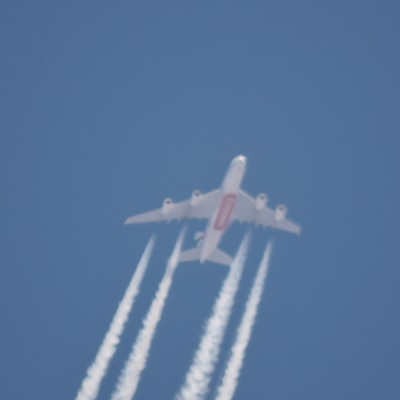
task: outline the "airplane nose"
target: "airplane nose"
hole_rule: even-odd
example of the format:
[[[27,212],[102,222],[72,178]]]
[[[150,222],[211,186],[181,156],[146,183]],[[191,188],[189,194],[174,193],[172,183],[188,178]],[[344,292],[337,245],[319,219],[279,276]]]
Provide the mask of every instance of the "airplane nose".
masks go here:
[[[247,160],[247,158],[243,155],[239,155],[235,157],[233,161],[236,163],[240,163],[245,164]]]

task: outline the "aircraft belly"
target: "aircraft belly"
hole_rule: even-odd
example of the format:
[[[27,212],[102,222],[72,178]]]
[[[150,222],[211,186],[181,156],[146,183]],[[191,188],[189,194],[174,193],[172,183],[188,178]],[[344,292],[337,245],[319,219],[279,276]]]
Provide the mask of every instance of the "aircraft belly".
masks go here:
[[[210,229],[207,233],[204,240],[201,253],[200,261],[203,262],[208,259],[214,250],[218,245],[221,239],[223,232],[212,229]]]
[[[236,203],[237,195],[232,193],[223,195],[220,206],[213,220],[212,227],[215,230],[219,231],[223,231],[227,229],[229,225],[233,211],[235,207]]]
[[[238,162],[234,160],[231,164],[223,181],[222,188],[225,193],[233,192],[233,193],[237,192],[240,188],[241,182],[243,178],[245,170],[246,164],[242,162]]]

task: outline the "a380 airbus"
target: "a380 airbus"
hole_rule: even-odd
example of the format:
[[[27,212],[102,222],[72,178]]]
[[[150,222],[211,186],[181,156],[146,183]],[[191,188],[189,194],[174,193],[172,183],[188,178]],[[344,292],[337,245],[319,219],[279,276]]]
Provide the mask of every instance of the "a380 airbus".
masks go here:
[[[241,183],[245,172],[247,160],[245,156],[239,155],[232,160],[220,188],[204,194],[197,190],[193,191],[190,199],[174,204],[170,198],[165,199],[161,208],[131,217],[126,220],[125,224],[179,220],[187,218],[205,219],[209,220],[205,233],[198,232],[195,237],[198,241],[197,247],[181,252],[179,261],[191,261],[198,260],[203,264],[206,260],[225,265],[231,265],[233,259],[217,247],[224,233],[233,221],[245,222],[260,226],[280,229],[300,235],[300,226],[286,218],[287,208],[283,205],[278,205],[274,211],[267,206],[268,196],[261,192],[255,199],[241,189]]]

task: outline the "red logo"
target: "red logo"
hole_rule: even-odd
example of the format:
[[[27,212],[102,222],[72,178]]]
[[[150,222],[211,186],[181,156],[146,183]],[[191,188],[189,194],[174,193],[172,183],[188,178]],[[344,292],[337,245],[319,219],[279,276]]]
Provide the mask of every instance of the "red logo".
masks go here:
[[[219,231],[225,230],[228,226],[236,201],[236,195],[234,194],[228,194],[223,197],[219,211],[213,227],[216,230],[221,230]]]

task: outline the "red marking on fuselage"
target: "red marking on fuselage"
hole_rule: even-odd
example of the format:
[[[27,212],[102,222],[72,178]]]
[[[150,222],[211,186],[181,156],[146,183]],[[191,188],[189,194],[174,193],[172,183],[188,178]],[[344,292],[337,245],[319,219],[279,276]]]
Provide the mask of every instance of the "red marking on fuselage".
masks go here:
[[[213,229],[220,231],[224,230],[228,227],[233,210],[235,206],[236,200],[236,194],[228,194],[223,197],[219,211],[214,224]]]

